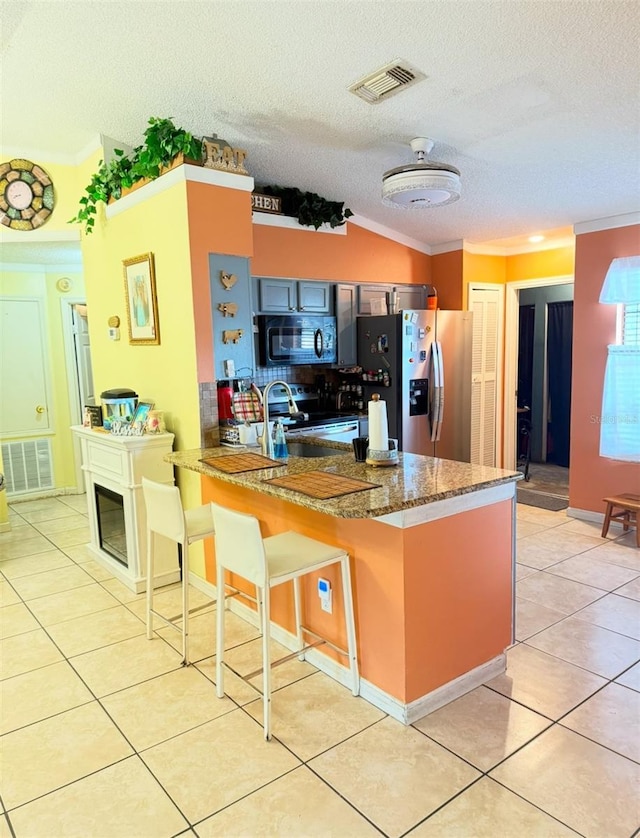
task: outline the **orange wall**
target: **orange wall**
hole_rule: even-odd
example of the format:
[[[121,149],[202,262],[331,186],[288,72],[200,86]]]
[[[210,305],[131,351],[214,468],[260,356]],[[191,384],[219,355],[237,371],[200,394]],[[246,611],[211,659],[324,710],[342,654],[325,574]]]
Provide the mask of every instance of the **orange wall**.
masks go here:
[[[297,230],[253,224],[254,253],[251,267],[253,275],[320,279],[333,281],[431,284],[431,257],[353,224],[347,223],[347,236],[320,233],[302,228]]]
[[[498,503],[404,530],[407,667],[406,693],[408,701],[414,700],[492,659],[511,643],[512,619],[512,568],[511,563],[512,501]]]
[[[462,310],[463,306],[463,250],[457,250],[432,256],[432,277],[431,281],[437,290],[438,302],[438,308],[445,310]]]
[[[195,328],[198,379],[200,383],[214,381],[213,360],[213,344],[208,255],[213,252],[237,256],[250,257],[252,250],[251,193],[188,181],[187,186],[187,206],[193,301],[194,325],[185,323],[185,330]]]
[[[599,295],[609,264],[616,257],[640,254],[640,225],[581,234],[576,237],[575,281],[574,292],[574,316],[571,429],[570,507],[604,513],[602,498],[606,495],[640,491],[640,470],[638,465],[599,457],[599,419],[601,411],[602,392],[607,354],[607,345],[615,342],[616,306],[598,303]]]
[[[573,245],[560,248],[530,253],[514,255],[506,257],[506,281],[508,282],[546,277],[572,275],[574,271],[574,263],[575,249]]]

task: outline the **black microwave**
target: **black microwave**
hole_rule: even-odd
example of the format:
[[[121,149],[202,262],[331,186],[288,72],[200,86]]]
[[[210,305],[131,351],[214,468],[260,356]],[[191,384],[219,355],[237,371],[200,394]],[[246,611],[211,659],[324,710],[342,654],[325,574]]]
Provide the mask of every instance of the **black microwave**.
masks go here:
[[[304,365],[336,362],[337,357],[336,338],[336,318],[332,316],[312,315],[258,315],[259,358],[261,366],[273,366]]]

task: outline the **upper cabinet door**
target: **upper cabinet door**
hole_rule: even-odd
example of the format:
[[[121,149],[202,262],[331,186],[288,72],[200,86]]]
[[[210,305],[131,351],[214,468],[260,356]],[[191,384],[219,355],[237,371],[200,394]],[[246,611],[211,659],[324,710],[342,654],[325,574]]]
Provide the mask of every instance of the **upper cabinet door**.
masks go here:
[[[358,284],[358,315],[369,315],[373,313],[371,303],[372,299],[377,302],[382,301],[381,310],[374,303],[375,313],[380,314],[387,314],[386,294],[394,289],[391,285],[375,284],[371,285],[367,284]]]
[[[279,279],[262,277],[258,279],[259,297],[259,310],[263,312],[288,313],[297,311],[297,284],[296,280],[288,279]]]
[[[357,312],[356,285],[346,284],[336,284],[335,289],[335,310],[337,321],[337,363],[341,366],[354,366],[357,361],[357,325],[356,316]]]
[[[394,292],[398,294],[399,299],[397,307],[398,311],[408,309],[412,309],[423,310],[427,308],[427,287],[420,285],[402,285],[393,287]]]
[[[331,283],[321,281],[258,277],[259,311],[266,313],[285,313],[304,312],[316,314],[327,314],[332,312]]]
[[[331,283],[326,282],[301,280],[297,283],[298,287],[298,310],[310,313],[331,313]]]

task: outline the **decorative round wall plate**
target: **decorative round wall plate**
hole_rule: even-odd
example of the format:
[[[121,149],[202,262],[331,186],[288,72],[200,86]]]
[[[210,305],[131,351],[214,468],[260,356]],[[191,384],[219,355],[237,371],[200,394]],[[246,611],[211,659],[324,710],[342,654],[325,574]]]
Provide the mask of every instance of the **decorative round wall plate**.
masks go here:
[[[36,164],[25,159],[15,159],[0,164],[0,224],[15,230],[30,231],[43,225],[48,219],[53,211],[55,199],[53,183],[47,172]]]

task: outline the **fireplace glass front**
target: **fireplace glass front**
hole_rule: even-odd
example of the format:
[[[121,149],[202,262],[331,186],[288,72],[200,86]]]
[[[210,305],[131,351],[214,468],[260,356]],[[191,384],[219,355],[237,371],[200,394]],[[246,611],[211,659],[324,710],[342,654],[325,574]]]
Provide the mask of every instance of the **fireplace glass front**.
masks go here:
[[[95,492],[98,530],[100,547],[124,566],[128,566],[126,538],[123,497],[115,492],[94,483]]]

